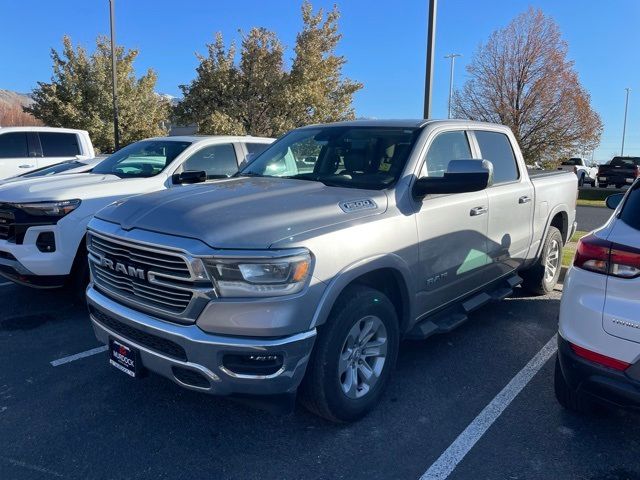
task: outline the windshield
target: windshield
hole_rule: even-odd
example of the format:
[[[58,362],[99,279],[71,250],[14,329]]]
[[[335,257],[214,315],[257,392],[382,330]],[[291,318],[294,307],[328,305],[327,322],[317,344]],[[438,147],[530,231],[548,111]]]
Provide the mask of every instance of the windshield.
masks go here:
[[[143,178],[155,176],[163,170],[181,153],[189,146],[192,142],[161,140],[145,140],[130,145],[116,152],[107,158],[94,168],[92,173],[101,174],[111,174],[123,178]]]
[[[31,171],[20,176],[22,178],[29,178],[52,175],[83,166],[87,164],[85,164],[79,161],[68,161]]]
[[[238,176],[262,176],[291,178],[321,182],[327,185],[368,189],[382,189],[391,186],[400,175],[420,130],[416,128],[328,126],[295,130],[273,144],[240,172]]]
[[[563,161],[562,164],[564,166],[581,166],[582,164],[581,160],[577,158],[573,158],[566,161]]]
[[[640,166],[640,157],[614,157],[609,165],[629,168],[633,168],[635,166]]]

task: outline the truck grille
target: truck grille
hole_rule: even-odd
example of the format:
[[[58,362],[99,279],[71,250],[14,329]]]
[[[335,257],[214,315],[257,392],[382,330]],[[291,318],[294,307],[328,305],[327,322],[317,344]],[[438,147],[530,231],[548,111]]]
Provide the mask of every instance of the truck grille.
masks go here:
[[[149,247],[126,240],[118,240],[88,232],[87,243],[94,283],[98,289],[109,295],[124,299],[136,306],[146,307],[162,313],[175,315],[183,313],[189,306],[196,288],[188,265],[185,259],[178,254]]]

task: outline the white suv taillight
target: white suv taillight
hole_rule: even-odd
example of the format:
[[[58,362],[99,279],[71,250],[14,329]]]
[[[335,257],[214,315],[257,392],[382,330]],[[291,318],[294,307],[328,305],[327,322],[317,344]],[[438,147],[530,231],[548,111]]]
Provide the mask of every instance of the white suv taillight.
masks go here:
[[[579,240],[573,265],[579,268],[597,273],[624,278],[635,278],[640,276],[640,250],[611,242],[599,238],[594,235],[588,235]]]

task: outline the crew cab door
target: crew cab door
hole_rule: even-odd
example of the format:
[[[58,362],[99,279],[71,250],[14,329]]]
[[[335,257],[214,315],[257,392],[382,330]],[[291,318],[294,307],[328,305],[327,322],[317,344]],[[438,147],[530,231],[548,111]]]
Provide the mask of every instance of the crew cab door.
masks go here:
[[[61,162],[75,159],[82,155],[79,139],[77,133],[65,132],[46,132],[42,131],[37,133],[40,147],[40,152],[37,159],[37,164],[38,168],[50,166]]]
[[[496,278],[517,269],[525,259],[531,242],[534,198],[533,186],[525,172],[521,171],[522,162],[518,162],[509,136],[500,131],[476,130],[473,133],[482,159],[492,162],[494,170],[494,183],[486,192],[488,196],[488,250],[491,263],[491,274]]]
[[[418,291],[417,303],[421,313],[428,313],[483,285],[487,278],[486,272],[487,260],[488,200],[486,191],[464,193],[437,195],[427,195],[422,199],[416,217],[417,229],[419,242]],[[439,132],[431,139],[419,176],[442,176],[447,169],[449,161],[474,158],[467,132],[463,129]]]
[[[25,132],[13,132],[0,133],[0,180],[27,172],[38,167],[35,148],[31,148],[34,142],[31,141],[32,134]]]

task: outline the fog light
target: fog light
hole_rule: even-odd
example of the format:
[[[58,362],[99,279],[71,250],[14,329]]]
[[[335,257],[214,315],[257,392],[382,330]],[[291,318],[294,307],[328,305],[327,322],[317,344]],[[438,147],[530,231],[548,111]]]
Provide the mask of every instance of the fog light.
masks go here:
[[[43,232],[38,235],[36,242],[36,245],[39,251],[44,253],[48,253],[55,252],[56,248],[54,232]]]
[[[226,369],[233,373],[242,375],[265,376],[274,374],[282,368],[283,364],[283,356],[279,354],[226,354],[223,358],[223,364]]]

